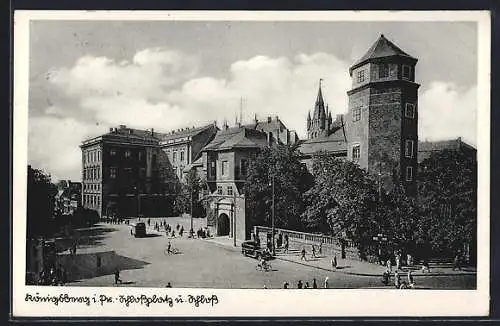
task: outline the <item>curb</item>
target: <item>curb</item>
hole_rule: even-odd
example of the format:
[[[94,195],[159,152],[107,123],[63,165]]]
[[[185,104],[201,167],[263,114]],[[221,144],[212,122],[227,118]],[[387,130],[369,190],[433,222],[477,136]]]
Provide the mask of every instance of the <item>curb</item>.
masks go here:
[[[274,258],[284,261],[292,262],[297,264],[314,268],[326,271],[338,273],[343,273],[349,275],[361,276],[372,277],[378,277],[382,274],[364,273],[351,272],[340,270],[334,270],[318,266],[315,266],[280,257],[276,257]],[[413,274],[414,277],[438,276],[473,276],[478,274],[475,272],[465,272],[459,274],[443,273],[439,273],[417,274]]]

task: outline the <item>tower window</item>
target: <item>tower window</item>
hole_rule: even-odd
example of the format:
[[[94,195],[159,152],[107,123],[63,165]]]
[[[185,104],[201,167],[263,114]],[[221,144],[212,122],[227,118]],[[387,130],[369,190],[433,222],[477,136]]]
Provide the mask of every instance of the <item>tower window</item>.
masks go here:
[[[222,161],[221,168],[221,175],[224,176],[226,175],[227,171],[227,169],[228,161]]]
[[[357,72],[357,82],[360,83],[364,82],[365,78],[365,70],[361,70]]]
[[[232,186],[228,186],[227,189],[227,194],[230,196],[234,195],[233,194],[233,188]]]
[[[409,80],[410,79],[411,71],[411,67],[407,65],[403,65],[402,68],[402,78],[405,79]]]
[[[218,195],[222,195],[223,194],[222,187],[223,186],[217,186],[217,191]]]
[[[414,118],[415,112],[415,105],[411,103],[406,103],[405,108],[405,117],[410,118]]]
[[[173,159],[172,159],[175,164],[177,157],[177,153],[175,150],[173,153]]]
[[[130,158],[131,156],[131,151],[130,150],[126,150],[125,153],[125,158]]]
[[[360,145],[354,145],[352,149],[352,155],[353,161],[358,161],[360,157]]]
[[[414,148],[413,150],[414,145],[414,141],[412,140],[406,140],[405,145],[405,156],[408,158],[412,158],[413,156]]]
[[[180,161],[184,161],[184,151],[181,151],[180,154]]]
[[[385,78],[389,77],[389,65],[387,64],[382,64],[378,66],[378,77],[381,78]]]
[[[360,120],[361,118],[361,107],[357,107],[353,109],[353,121],[355,122]]]
[[[412,181],[413,179],[413,168],[412,166],[408,166],[407,168],[406,166],[406,181]]]

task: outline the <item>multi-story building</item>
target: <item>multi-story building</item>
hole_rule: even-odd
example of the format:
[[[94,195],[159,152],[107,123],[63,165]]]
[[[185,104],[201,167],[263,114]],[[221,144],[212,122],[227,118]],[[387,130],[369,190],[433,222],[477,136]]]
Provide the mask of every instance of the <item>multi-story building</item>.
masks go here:
[[[173,170],[173,177],[183,182],[185,178],[184,174],[186,168],[200,157],[202,148],[208,144],[215,136],[218,129],[215,122],[201,127],[197,127],[178,129],[161,135],[160,146],[163,152],[166,153],[169,162]]]
[[[57,214],[62,215],[70,215],[74,213],[81,205],[82,185],[80,182],[73,182],[69,180],[62,180],[58,185],[58,192],[55,198],[55,209]]]
[[[256,117],[252,124],[243,125],[239,124],[233,128],[225,124],[208,145],[203,148],[201,162],[198,166],[200,173],[204,175],[209,193],[206,196],[208,203],[207,225],[215,235],[235,237],[240,240],[246,240],[249,235],[249,226],[246,220],[246,206],[244,194],[244,188],[250,160],[264,147],[279,143],[286,144],[292,144],[299,141],[295,131],[288,130],[279,117],[268,117],[265,121],[259,121]]]
[[[135,216],[139,214],[156,215],[162,215],[162,205],[166,205],[161,189],[161,181],[159,175],[160,166],[157,161],[160,149],[158,136],[153,130],[147,131],[129,128],[122,124],[119,128],[111,128],[108,133],[85,141],[81,144],[82,156],[82,202],[84,208],[96,210],[100,216],[105,216],[117,215],[122,217]]]

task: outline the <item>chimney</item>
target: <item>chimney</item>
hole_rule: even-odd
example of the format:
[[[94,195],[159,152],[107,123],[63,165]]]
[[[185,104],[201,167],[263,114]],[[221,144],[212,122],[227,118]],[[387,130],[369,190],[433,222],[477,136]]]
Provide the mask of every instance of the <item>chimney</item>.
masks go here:
[[[154,136],[154,128],[151,128],[151,136]]]
[[[257,114],[254,114],[254,121],[256,125],[258,123]]]
[[[120,130],[121,129],[125,129],[126,127],[126,125],[119,125]]]
[[[269,123],[271,123],[272,119],[270,116],[268,116],[267,121]]]
[[[111,126],[109,129],[109,133],[110,131],[112,133],[114,130],[113,126],[112,128]]]
[[[276,116],[276,121],[279,121],[279,116]]]

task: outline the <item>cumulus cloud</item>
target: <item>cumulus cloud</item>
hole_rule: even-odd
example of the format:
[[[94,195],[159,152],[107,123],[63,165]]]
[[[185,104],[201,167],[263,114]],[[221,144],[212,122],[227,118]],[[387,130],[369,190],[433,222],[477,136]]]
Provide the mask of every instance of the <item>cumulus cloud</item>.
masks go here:
[[[80,173],[81,167],[81,152],[78,146],[83,140],[97,133],[101,133],[106,131],[106,126],[93,126],[83,123],[71,118],[63,118],[47,115],[48,116],[29,117],[29,130],[28,134],[29,150],[28,162],[35,167],[51,173],[52,180],[65,179],[79,180],[81,177]]]
[[[240,97],[244,101],[243,111],[244,123],[252,122],[255,113],[260,119],[278,115],[290,129],[295,130],[304,138],[307,112],[313,108],[317,92],[319,79],[323,78],[323,94],[333,115],[347,111],[347,92],[352,85],[348,72],[349,63],[327,53],[299,54],[292,58],[257,56],[232,63],[221,77],[199,75],[199,63],[196,58],[177,51],[161,48],[140,50],[129,60],[118,61],[111,58],[87,56],[80,58],[72,67],[52,69],[49,81],[75,103],[75,108],[66,109],[56,102],[45,110],[45,115],[33,118],[30,123],[29,159],[58,177],[79,179],[81,159],[79,145],[83,139],[106,132],[108,127],[123,124],[136,128],[154,128],[159,131],[167,131],[185,126],[198,125],[216,120],[220,123],[225,119],[231,124],[239,113]],[[475,144],[476,89],[461,91],[456,85],[445,82],[435,82],[420,97],[420,115],[419,130],[421,138],[436,139],[462,136]]]
[[[431,83],[430,88],[421,94],[419,100],[419,137],[423,140],[438,140],[462,137],[466,141],[473,145],[476,145],[477,139],[477,87],[462,89],[453,83],[442,81],[436,81]]]

